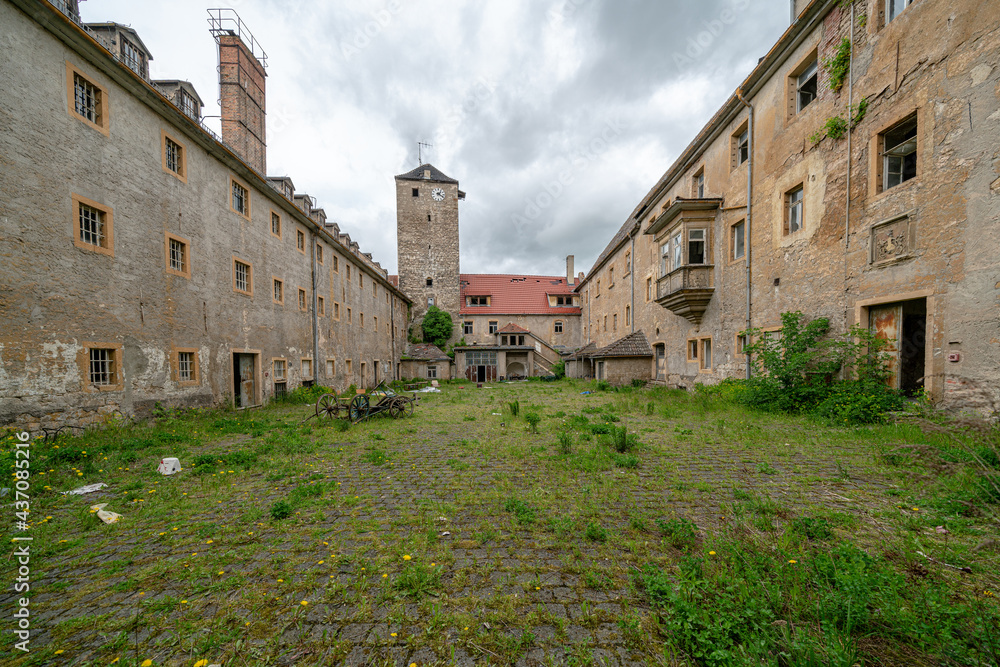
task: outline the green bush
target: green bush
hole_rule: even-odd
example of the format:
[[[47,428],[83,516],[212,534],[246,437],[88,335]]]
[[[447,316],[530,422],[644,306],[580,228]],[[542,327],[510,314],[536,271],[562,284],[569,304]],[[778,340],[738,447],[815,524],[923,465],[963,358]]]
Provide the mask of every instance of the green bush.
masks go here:
[[[512,417],[518,417],[520,408],[519,400],[515,400],[507,403],[507,408],[510,413]]]
[[[558,435],[558,449],[560,454],[564,455],[568,455],[572,453],[572,437],[569,433],[563,432]]]
[[[886,412],[900,409],[902,402],[900,395],[886,386],[890,372],[885,351],[887,343],[866,329],[855,326],[846,334],[829,337],[830,324],[825,317],[806,322],[801,312],[782,313],[782,329],[778,332],[765,332],[756,328],[745,332],[756,342],[746,347],[756,371],[751,379],[744,382],[741,390],[730,389],[737,381],[722,382],[723,390],[740,402],[762,410],[793,413],[800,412],[813,413],[837,423],[870,423],[882,421]],[[849,379],[837,381],[836,376],[842,373]]]
[[[538,424],[540,423],[541,419],[540,415],[536,412],[527,412],[524,417],[528,424],[532,433],[538,433]]]
[[[432,344],[440,348],[444,346],[452,336],[453,330],[453,324],[451,316],[449,313],[440,309],[436,306],[430,306],[424,316],[422,323],[423,342]]]
[[[556,378],[561,379],[565,377],[565,361],[561,359],[552,366],[552,373]]]

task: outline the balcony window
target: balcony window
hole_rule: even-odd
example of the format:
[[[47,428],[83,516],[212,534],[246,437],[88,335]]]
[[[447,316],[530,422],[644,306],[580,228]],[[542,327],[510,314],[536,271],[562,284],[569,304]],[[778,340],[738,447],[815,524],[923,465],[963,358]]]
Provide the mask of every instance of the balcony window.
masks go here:
[[[705,263],[706,255],[706,230],[702,229],[693,229],[688,231],[688,264],[699,265]]]

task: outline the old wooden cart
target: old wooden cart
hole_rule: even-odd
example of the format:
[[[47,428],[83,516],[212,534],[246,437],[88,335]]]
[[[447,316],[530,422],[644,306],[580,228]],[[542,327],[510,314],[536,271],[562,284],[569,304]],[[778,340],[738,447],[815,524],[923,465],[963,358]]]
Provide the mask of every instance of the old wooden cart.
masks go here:
[[[383,415],[395,418],[412,415],[417,401],[417,396],[410,397],[395,393],[383,380],[373,391],[350,398],[342,398],[334,394],[323,394],[316,403],[316,417],[345,418],[357,423],[378,415]]]

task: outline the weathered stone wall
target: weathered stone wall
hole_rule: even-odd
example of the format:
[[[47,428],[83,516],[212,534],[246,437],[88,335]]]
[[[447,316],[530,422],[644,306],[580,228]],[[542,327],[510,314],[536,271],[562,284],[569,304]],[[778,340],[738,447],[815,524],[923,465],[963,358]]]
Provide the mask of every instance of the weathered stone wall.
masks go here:
[[[452,361],[431,362],[412,360],[405,360],[401,362],[401,379],[429,379],[427,370],[428,366],[435,366],[437,370],[437,376],[432,379],[443,380],[450,380],[453,376]]]
[[[437,307],[451,314],[454,323],[459,320],[459,297],[460,293],[458,184],[428,180],[408,180],[396,179],[397,226],[397,244],[399,288],[413,300],[413,325],[417,331],[428,306],[428,299],[432,299]],[[445,191],[445,198],[439,202],[432,199],[432,191],[435,187]],[[461,331],[456,327],[453,340],[457,340]],[[433,285],[427,286],[427,279],[432,279]],[[415,188],[419,196],[412,196]]]
[[[1000,407],[1000,338],[997,333],[998,284],[994,251],[1000,244],[1000,180],[1000,157],[995,144],[1000,90],[1000,16],[993,7],[970,0],[951,4],[915,2],[887,26],[879,19],[880,1],[855,2],[855,19],[853,101],[867,100],[867,113],[852,131],[850,160],[845,139],[810,139],[834,115],[846,116],[850,86],[831,91],[828,73],[821,67],[818,99],[798,113],[787,104],[792,73],[816,49],[821,64],[852,31],[849,11],[830,1],[804,39],[779,51],[780,60],[758,87],[753,79],[750,101],[755,106],[754,193],[750,239],[752,300],[750,325],[763,328],[779,326],[781,312],[800,310],[809,318],[828,317],[837,332],[857,323],[867,326],[869,307],[913,299],[927,299],[925,386],[932,396],[946,405],[973,407],[987,413]],[[649,194],[641,231],[676,197],[693,197],[693,176],[704,169],[707,196],[724,199],[709,235],[714,294],[698,326],[655,303],[659,240],[643,233],[619,246],[604,265],[596,266],[582,285],[584,338],[603,346],[618,337],[610,322],[635,296],[635,327],[644,331],[652,344],[665,343],[667,382],[686,385],[745,374],[744,357],[736,352],[736,334],[747,325],[746,260],[731,257],[731,226],[746,217],[747,164],[733,166],[733,139],[747,122],[748,111],[732,100],[715,125],[702,133],[670,178]],[[918,115],[917,177],[882,192],[878,181],[879,134],[913,112]],[[800,183],[804,191],[804,229],[793,234],[784,234],[784,194]],[[707,373],[686,357],[688,339],[712,337],[714,363]],[[884,261],[873,247],[877,233],[888,228],[896,233],[896,254]],[[608,289],[610,268],[623,277],[627,251],[632,251],[636,280]],[[847,214],[847,165],[850,169],[850,218]],[[653,299],[646,299],[646,280],[652,280]],[[603,280],[598,298],[596,280]]]
[[[604,363],[602,380],[603,379],[614,385],[621,385],[628,384],[635,380],[649,380],[650,376],[651,362],[649,358],[609,358],[607,359],[594,359],[595,364]]]
[[[289,391],[303,381],[301,359],[313,357],[310,239],[318,237],[324,248],[324,263],[317,265],[317,293],[325,298],[325,315],[319,317],[320,353],[312,378],[341,388],[357,380],[361,362],[392,374],[401,351],[406,327],[406,303],[381,274],[331,236],[316,229],[302,213],[139,80],[70,30],[69,47],[6,1],[0,5],[8,56],[0,64],[0,78],[19,93],[0,100],[0,191],[0,321],[0,423],[36,424],[43,420],[83,424],[111,408],[139,415],[159,402],[165,405],[200,405],[233,401],[233,352],[257,353],[256,403],[273,396],[272,358],[287,359]],[[106,90],[109,122],[107,135],[68,113],[67,61]],[[73,195],[95,201],[113,213],[112,253],[100,253],[74,244]],[[120,384],[110,389],[92,387],[87,376],[87,345],[120,349]],[[190,278],[167,272],[167,233],[188,242]],[[185,147],[186,169],[184,180],[163,168],[162,149],[164,131]],[[180,347],[196,352],[199,379],[192,383],[177,382],[175,352]],[[249,220],[230,209],[231,176],[250,190]],[[234,291],[233,258],[252,266],[252,296]],[[273,278],[284,282],[284,304],[273,299]],[[271,212],[281,215],[281,237],[271,234]],[[337,360],[334,378],[326,378],[326,359]],[[307,290],[306,310],[298,308],[298,287]],[[305,234],[305,251],[297,249],[297,229]],[[355,310],[352,323],[344,317],[345,304]],[[333,318],[333,302],[341,302],[340,320]],[[345,277],[345,265],[354,265],[351,283]],[[353,374],[347,375],[345,359],[353,359]],[[365,265],[362,285],[357,267]],[[332,270],[336,252],[340,271]],[[53,11],[41,2],[37,11]],[[365,313],[364,329],[357,317]]]

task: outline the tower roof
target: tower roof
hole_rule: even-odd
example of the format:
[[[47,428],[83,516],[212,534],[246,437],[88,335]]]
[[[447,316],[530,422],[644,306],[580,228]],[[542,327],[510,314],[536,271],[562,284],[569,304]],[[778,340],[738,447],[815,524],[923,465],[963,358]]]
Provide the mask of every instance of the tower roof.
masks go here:
[[[425,181],[440,182],[458,184],[458,180],[448,177],[435,167],[429,163],[425,163],[413,170],[404,174],[395,176],[395,179],[400,180]]]

